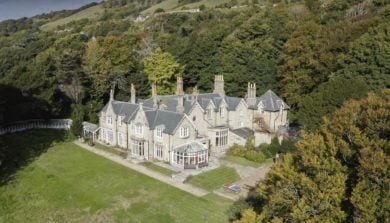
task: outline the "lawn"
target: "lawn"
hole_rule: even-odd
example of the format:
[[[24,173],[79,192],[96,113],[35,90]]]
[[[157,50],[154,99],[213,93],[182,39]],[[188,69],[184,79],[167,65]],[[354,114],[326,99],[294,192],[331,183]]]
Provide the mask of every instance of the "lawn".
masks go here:
[[[224,160],[237,164],[244,166],[245,166],[255,167],[256,168],[261,166],[261,163],[254,162],[246,159],[242,157],[229,155],[226,155],[221,158],[223,160]]]
[[[0,222],[28,222],[32,223],[37,222],[227,222],[226,210],[233,202],[212,194],[200,198],[138,173],[87,151],[69,142],[57,142],[55,145],[48,144],[48,149],[31,162],[16,172],[13,179],[0,186]],[[29,142],[24,140],[24,136],[29,133],[15,135],[15,141],[24,142],[28,148]]]
[[[152,162],[144,162],[140,164],[152,170],[156,171],[165,175],[170,176],[175,173],[175,171],[165,168],[155,164]]]
[[[195,176],[188,182],[194,185],[211,191],[219,188],[223,186],[223,184],[228,183],[234,182],[240,180],[240,178],[234,168],[223,166],[222,166],[212,170]]]
[[[57,26],[64,25],[70,22],[83,19],[85,18],[90,19],[98,18],[99,16],[103,14],[104,10],[104,8],[100,5],[96,5],[85,9],[70,16],[45,24],[40,28],[43,30],[48,30],[55,29]]]
[[[123,158],[126,158],[128,153],[123,150],[118,148],[115,148],[98,143],[95,142],[94,145],[95,148],[111,153],[112,153],[119,156]]]

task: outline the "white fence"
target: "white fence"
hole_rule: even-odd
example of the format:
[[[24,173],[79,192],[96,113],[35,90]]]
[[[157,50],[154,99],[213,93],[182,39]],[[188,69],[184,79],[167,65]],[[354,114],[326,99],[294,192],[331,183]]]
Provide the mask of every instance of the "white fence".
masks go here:
[[[27,120],[10,123],[5,124],[0,126],[0,135],[3,135],[9,133],[13,133],[37,128],[40,129],[70,129],[70,128],[72,124],[72,120],[70,119],[47,119],[49,120],[41,119],[34,119],[32,120]]]

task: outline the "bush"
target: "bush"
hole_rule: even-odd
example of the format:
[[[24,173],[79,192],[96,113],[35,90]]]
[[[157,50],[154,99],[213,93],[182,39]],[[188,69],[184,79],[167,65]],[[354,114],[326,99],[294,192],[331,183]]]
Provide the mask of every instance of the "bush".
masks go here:
[[[70,107],[72,107],[72,111],[71,118],[73,122],[72,121],[71,132],[76,136],[81,136],[83,129],[82,123],[84,119],[84,109],[82,105],[80,104],[74,104]]]
[[[261,152],[257,152],[253,150],[249,150],[251,151],[246,151],[244,157],[245,158],[251,161],[258,162],[262,162],[266,159],[265,155]]]
[[[241,218],[241,212],[246,209],[250,208],[251,206],[246,200],[241,198],[242,199],[240,199],[232,204],[227,211],[228,217],[229,217],[229,221],[232,222]]]
[[[156,13],[162,13],[166,11],[162,8],[158,8],[153,12]]]

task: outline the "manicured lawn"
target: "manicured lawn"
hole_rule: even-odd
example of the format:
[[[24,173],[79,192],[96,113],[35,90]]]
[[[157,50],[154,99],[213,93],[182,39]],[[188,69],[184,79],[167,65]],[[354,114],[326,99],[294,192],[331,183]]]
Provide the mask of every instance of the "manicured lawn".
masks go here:
[[[63,142],[51,146],[35,160],[16,172],[14,178],[5,184],[0,186],[0,222],[27,222],[31,223],[38,222],[227,222],[226,210],[233,203],[216,195],[211,194],[200,198],[165,184],[143,175],[91,153],[69,142]],[[27,147],[29,142],[25,142]]]
[[[112,153],[116,155],[123,157],[121,158],[125,158],[127,157],[127,153],[126,152],[121,150],[122,149],[114,148],[98,143],[94,143],[94,147],[101,150]]]
[[[223,166],[220,167],[215,169],[195,176],[188,182],[194,185],[211,191],[219,188],[223,186],[223,184],[233,182],[240,180],[240,178],[234,168]]]
[[[246,159],[242,157],[229,155],[226,155],[221,158],[223,160],[225,160],[234,163],[244,166],[248,166],[258,168],[256,167],[260,167],[261,163],[254,162]]]
[[[175,171],[162,167],[151,162],[144,162],[140,164],[152,170],[156,171],[165,175],[170,176],[175,173]]]

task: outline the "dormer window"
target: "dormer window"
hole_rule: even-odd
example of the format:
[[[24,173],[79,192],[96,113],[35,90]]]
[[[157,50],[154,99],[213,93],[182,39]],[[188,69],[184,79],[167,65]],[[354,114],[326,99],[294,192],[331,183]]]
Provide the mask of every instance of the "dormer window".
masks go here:
[[[190,132],[189,127],[181,127],[180,129],[180,133],[179,133],[181,138],[184,138],[189,136],[189,130]]]
[[[107,116],[106,119],[106,121],[108,125],[112,125],[112,117],[111,116]]]
[[[261,101],[258,105],[258,109],[259,113],[263,114],[264,112],[264,106],[262,102]]]
[[[224,112],[225,114],[224,110],[225,109],[221,107],[220,109],[219,107],[219,113],[221,118],[223,118],[225,116]]]
[[[139,135],[143,135],[143,125],[141,123],[137,123],[135,126],[135,133]]]
[[[161,127],[157,127],[155,131],[157,132],[155,132],[156,134],[156,138],[157,138],[161,139],[163,136],[163,128]]]
[[[210,119],[211,119],[211,109],[207,109],[206,113],[207,111],[207,118]]]

